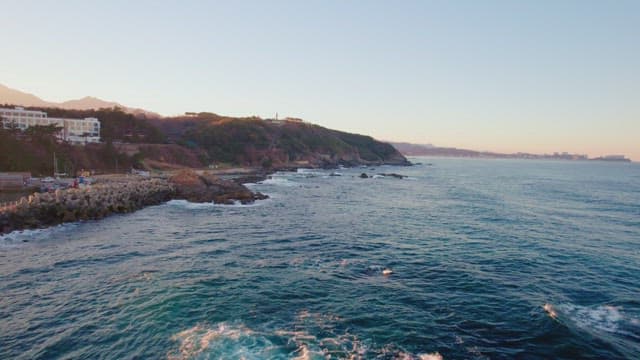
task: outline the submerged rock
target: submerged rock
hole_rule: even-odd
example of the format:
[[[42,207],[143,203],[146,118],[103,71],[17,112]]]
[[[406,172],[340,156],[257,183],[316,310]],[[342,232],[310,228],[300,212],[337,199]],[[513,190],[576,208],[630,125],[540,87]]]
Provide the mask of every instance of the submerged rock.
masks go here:
[[[361,173],[359,177],[365,179],[370,177],[365,173]]]
[[[392,177],[400,179],[406,178],[409,176],[393,173],[381,173],[377,175],[388,177]]]

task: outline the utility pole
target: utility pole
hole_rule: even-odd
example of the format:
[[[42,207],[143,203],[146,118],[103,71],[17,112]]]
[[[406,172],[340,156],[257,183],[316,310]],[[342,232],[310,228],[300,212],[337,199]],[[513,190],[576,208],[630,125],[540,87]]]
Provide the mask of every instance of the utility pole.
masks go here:
[[[55,152],[53,152],[53,163],[54,167],[53,172],[53,177],[55,178],[57,174],[57,161]]]

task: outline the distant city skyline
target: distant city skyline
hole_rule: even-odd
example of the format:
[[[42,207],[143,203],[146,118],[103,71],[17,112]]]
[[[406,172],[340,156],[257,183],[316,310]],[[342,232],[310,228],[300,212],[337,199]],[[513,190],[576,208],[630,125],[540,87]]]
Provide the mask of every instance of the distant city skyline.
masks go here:
[[[507,1],[404,2],[354,1],[295,2],[291,1],[214,3],[193,1],[181,3],[167,1],[111,2],[62,1],[58,2],[12,2],[3,4],[0,21],[6,35],[0,55],[0,83],[53,102],[92,96],[172,116],[189,111],[207,111],[234,116],[295,116],[326,127],[372,135],[379,139],[471,149],[482,151],[546,153],[565,152],[595,156],[622,154],[640,162],[640,2],[552,1],[511,2]]]

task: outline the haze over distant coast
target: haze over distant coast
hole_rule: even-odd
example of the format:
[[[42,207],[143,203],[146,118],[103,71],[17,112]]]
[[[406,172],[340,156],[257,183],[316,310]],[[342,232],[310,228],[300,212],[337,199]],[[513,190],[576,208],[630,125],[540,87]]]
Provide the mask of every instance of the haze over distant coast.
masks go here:
[[[632,162],[624,155],[619,154],[611,155],[604,155],[590,158],[587,154],[573,154],[566,152],[555,152],[551,154],[534,154],[521,152],[515,153],[503,153],[444,147],[435,146],[431,144],[418,144],[390,142],[398,151],[407,156],[438,156],[455,157],[478,158],[500,158],[523,159],[569,160],[578,161],[585,161],[589,160],[598,161],[625,162]]]

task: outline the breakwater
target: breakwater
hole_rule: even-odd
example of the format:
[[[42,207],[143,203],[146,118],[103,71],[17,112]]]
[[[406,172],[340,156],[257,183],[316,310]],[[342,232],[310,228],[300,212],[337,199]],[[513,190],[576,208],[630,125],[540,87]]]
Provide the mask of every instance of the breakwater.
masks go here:
[[[57,190],[52,193],[35,193],[16,202],[0,207],[0,233],[6,233],[17,230],[38,228],[60,224],[60,223],[103,218],[114,213],[125,213],[134,211],[147,206],[159,204],[171,199],[175,191],[175,187],[166,180],[153,178],[133,181],[99,184],[87,188],[77,189]]]
[[[247,204],[269,197],[260,193],[255,193],[240,183],[248,180],[248,177],[234,180],[225,180],[210,174],[204,173],[199,175],[192,170],[182,170],[168,178],[117,177],[109,179],[105,182],[84,188],[76,189],[57,190],[51,193],[35,193],[10,203],[0,203],[0,234],[7,233],[17,230],[41,228],[68,222],[101,219],[112,214],[133,212],[147,206],[157,205],[173,199],[183,199],[192,202],[226,204],[238,203]],[[256,174],[250,179],[261,179]]]

